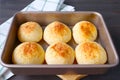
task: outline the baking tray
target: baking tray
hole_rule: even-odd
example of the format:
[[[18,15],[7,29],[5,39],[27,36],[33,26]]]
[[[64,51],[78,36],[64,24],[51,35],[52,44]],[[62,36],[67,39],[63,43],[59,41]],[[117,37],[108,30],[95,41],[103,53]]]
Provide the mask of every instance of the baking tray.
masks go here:
[[[118,56],[116,52],[115,48],[111,39],[108,31],[104,21],[101,14],[97,12],[85,11],[79,11],[77,12],[19,12],[15,14],[13,21],[10,28],[9,33],[6,40],[5,45],[2,51],[2,54],[0,58],[1,59],[0,61],[2,65],[10,69],[14,74],[25,75],[32,75],[49,74],[62,74],[69,73],[86,74],[101,74],[107,71],[109,68],[114,67],[118,64],[119,61]],[[33,21],[37,22],[41,25],[43,29],[50,23],[54,21],[60,21],[64,23],[70,27],[71,29],[77,22],[85,20],[86,20],[91,22],[96,25],[98,33],[98,36],[96,42],[100,43],[105,49],[107,53],[108,61],[107,60],[106,64],[77,64],[75,63],[71,65],[48,65],[44,63],[45,64],[40,64],[36,65],[32,64],[27,65],[13,64],[12,61],[11,56],[14,49],[20,43],[17,37],[17,32],[20,25],[25,22],[29,21]],[[48,44],[43,40],[39,42],[43,47],[45,49],[47,48]],[[76,45],[73,39],[67,43],[74,48],[75,48]]]

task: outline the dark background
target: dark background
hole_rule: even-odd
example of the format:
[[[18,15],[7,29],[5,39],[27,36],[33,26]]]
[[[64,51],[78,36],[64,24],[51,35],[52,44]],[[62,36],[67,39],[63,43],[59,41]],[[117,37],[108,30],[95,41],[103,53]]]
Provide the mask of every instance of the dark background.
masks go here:
[[[76,11],[96,11],[102,14],[108,29],[110,33],[110,34],[119,56],[120,56],[120,48],[119,50],[120,46],[120,0],[65,0],[65,2],[63,3],[68,4],[74,6]],[[9,18],[18,11],[19,11],[29,4],[29,3],[33,1],[34,0],[0,0],[0,24],[1,24]],[[120,80],[120,65],[117,66],[108,70],[105,74],[99,75],[91,75],[81,80]],[[16,75],[12,77],[8,80],[60,80],[60,78],[59,78],[54,75],[47,75],[31,76]]]

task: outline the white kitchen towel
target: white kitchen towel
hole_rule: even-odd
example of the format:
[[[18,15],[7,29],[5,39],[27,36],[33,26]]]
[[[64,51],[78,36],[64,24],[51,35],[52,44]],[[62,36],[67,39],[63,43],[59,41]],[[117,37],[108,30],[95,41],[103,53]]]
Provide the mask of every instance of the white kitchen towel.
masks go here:
[[[33,2],[28,5],[23,9],[20,11],[75,11],[74,7],[69,5],[63,4],[64,0],[34,0]],[[0,26],[0,56],[2,52],[2,48],[3,49],[5,42],[6,38],[6,34],[7,35],[10,28],[10,27],[13,17],[12,17],[6,21],[2,24]],[[0,80],[7,80],[9,78],[14,75],[10,70],[6,68],[1,65],[0,66]]]

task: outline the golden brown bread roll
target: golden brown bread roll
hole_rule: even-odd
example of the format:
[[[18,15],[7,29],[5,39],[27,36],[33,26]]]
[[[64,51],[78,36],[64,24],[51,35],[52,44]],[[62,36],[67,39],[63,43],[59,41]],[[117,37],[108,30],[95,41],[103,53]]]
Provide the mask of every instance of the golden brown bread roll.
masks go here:
[[[18,39],[22,42],[28,41],[39,42],[42,38],[42,32],[43,34],[41,26],[37,23],[35,22],[25,22],[27,23],[23,23],[19,28],[18,33]]]
[[[74,51],[68,44],[62,42],[59,42],[55,43],[51,45],[47,48],[45,56],[45,61],[46,59],[47,64],[73,64],[75,56],[75,52]]]
[[[87,42],[83,42],[76,47],[75,51],[76,55],[76,59],[79,65],[80,64],[103,64],[107,61],[107,57],[106,52],[103,47],[99,44],[95,42],[89,41],[85,41]]]
[[[90,41],[88,40],[93,41],[96,39],[97,35],[97,30],[95,26],[95,25],[90,22],[86,21],[81,21],[77,23],[76,23],[72,30],[73,30],[73,37],[76,43],[78,44],[82,42],[83,41]]]
[[[44,58],[45,54],[43,49],[38,43],[32,42],[24,42],[22,43],[15,48],[12,55],[12,62],[15,64],[42,64],[44,62]]]
[[[55,21],[51,23],[45,28],[44,32],[44,36],[43,36],[45,41],[49,44],[52,44],[56,42],[65,42],[65,43],[71,40],[71,30],[68,28],[69,27],[64,24],[60,22],[56,21]]]

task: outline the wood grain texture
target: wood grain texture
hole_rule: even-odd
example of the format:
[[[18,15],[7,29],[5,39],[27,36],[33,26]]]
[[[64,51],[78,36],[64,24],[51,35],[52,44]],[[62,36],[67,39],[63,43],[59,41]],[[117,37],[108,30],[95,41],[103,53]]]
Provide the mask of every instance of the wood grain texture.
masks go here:
[[[67,4],[71,5],[75,7],[76,11],[96,11],[102,14],[103,16],[108,29],[113,40],[113,42],[115,46],[119,56],[120,58],[120,36],[119,38],[120,34],[120,0],[65,0],[65,4]],[[0,24],[1,24],[16,13],[18,11],[22,9],[31,2],[34,0],[0,0]],[[118,67],[112,68],[105,73],[106,74],[98,75],[92,75],[85,77],[87,78],[81,79],[84,80],[120,80],[120,65],[116,66]],[[61,79],[56,76],[54,75],[47,75],[31,76],[20,75],[16,75],[12,77],[8,80],[59,80]]]

